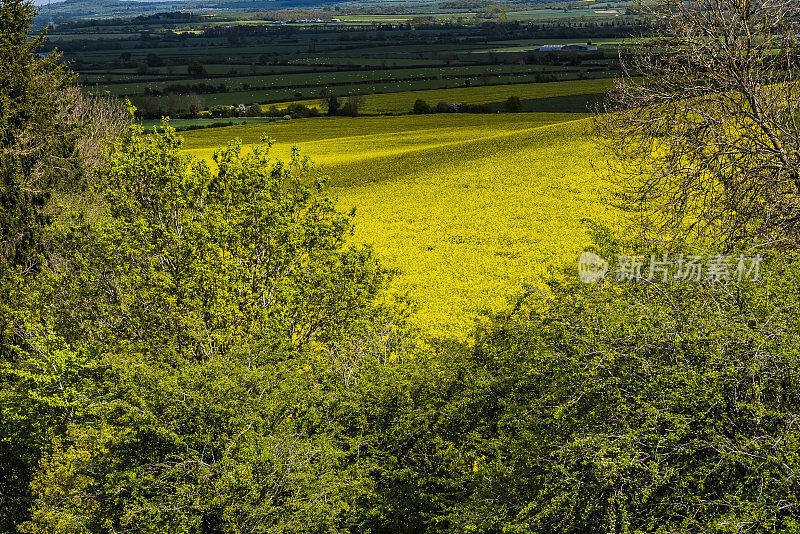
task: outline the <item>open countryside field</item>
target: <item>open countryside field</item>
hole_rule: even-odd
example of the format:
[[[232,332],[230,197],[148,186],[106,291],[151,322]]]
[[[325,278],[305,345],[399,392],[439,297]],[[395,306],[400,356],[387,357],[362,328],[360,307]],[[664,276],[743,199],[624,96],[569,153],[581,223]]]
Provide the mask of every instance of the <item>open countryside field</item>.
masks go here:
[[[394,93],[364,95],[363,113],[405,113],[412,109],[414,102],[418,99],[426,100],[431,106],[439,102],[470,104],[486,104],[504,101],[513,95],[523,100],[533,100],[560,97],[606,94],[613,88],[615,81],[609,78],[521,84],[513,84],[478,87],[466,87],[432,90],[409,91]],[[309,106],[320,106],[320,99],[299,101]],[[280,108],[287,106],[290,102],[273,104]]]
[[[590,159],[597,154],[585,115],[538,114],[467,115],[453,114],[416,116],[304,119],[264,125],[246,125],[185,133],[187,152],[210,159],[214,147],[236,137],[253,144],[264,134],[277,139],[274,150],[277,157],[286,157],[295,144],[331,177],[328,193],[337,198],[341,210],[356,209],[354,242],[370,243],[387,265],[399,269],[395,290],[408,293],[419,306],[418,319],[426,333],[464,339],[481,309],[500,310],[524,283],[534,283],[548,272],[548,266],[574,260],[588,239],[580,219],[590,218],[610,224],[615,223],[614,213],[600,202],[603,186],[590,167]]]

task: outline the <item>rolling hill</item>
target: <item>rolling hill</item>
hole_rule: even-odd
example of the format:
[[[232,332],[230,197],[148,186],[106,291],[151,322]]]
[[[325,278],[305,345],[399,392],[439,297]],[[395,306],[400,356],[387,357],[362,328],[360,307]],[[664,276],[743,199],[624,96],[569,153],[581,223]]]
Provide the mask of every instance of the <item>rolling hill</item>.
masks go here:
[[[430,334],[463,338],[482,309],[500,310],[525,284],[535,284],[552,267],[574,260],[588,240],[582,219],[589,218],[612,225],[616,220],[614,212],[600,201],[604,185],[589,163],[600,154],[590,134],[590,119],[577,114],[527,114],[473,115],[452,114],[390,117],[320,118],[186,132],[185,149],[198,157],[210,158],[214,148],[237,136],[245,143],[257,142],[263,134],[278,139],[273,149],[277,157],[285,158],[295,144],[330,176],[327,193],[337,198],[342,210],[356,207],[354,241],[371,244],[386,264],[399,270],[394,290],[408,293],[418,306],[417,321]]]

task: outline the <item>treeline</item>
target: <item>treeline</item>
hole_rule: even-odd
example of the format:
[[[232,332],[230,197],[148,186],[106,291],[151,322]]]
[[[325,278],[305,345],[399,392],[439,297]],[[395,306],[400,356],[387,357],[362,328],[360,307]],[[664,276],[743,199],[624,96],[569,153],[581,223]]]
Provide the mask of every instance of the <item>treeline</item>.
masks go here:
[[[502,110],[509,113],[517,113],[523,111],[523,104],[519,97],[511,96],[499,106],[495,104],[468,104],[440,102],[433,106],[424,100],[420,99],[416,100],[409,113],[416,114],[447,113],[496,113]]]

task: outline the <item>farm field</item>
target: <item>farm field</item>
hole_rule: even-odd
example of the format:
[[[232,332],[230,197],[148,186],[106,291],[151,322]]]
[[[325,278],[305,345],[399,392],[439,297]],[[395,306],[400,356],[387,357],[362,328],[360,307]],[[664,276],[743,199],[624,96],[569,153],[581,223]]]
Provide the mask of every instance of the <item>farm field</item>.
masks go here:
[[[462,17],[468,13],[441,12],[429,20],[428,14],[409,11],[412,20],[362,23],[284,24],[268,23],[267,19],[218,20],[182,14],[138,20],[136,26],[126,27],[117,22],[91,21],[61,25],[52,32],[43,53],[56,46],[73,63],[83,86],[96,93],[130,98],[144,118],[197,118],[197,110],[218,106],[265,104],[318,99],[322,94],[339,96],[382,94],[583,80],[618,76],[618,47],[637,26],[637,19],[559,22],[482,22],[484,14]],[[598,50],[568,50],[563,53],[538,52],[540,45],[586,44],[590,40]],[[405,101],[399,109],[378,99],[373,113],[409,111]],[[528,107],[526,111],[565,111],[565,106],[557,102],[552,106]],[[348,17],[346,13],[338,13],[335,20]],[[493,102],[482,97],[477,103]]]
[[[541,67],[530,67],[515,65],[493,65],[491,66],[469,66],[383,70],[328,72],[306,72],[299,74],[284,73],[265,76],[250,76],[222,77],[210,79],[188,80],[182,83],[194,83],[208,80],[216,84],[223,83],[231,90],[242,90],[244,86],[249,87],[321,86],[328,84],[344,84],[363,83],[371,81],[402,81],[418,79],[440,79],[472,78],[508,75],[522,76],[534,74],[546,70]],[[157,90],[162,90],[175,82],[157,82],[153,83],[114,84],[107,87],[112,94],[133,94],[145,87]],[[558,72],[557,68],[547,69],[549,73]]]
[[[264,134],[277,139],[273,149],[277,157],[286,157],[294,144],[314,160],[330,178],[327,193],[335,197],[342,211],[356,207],[354,242],[371,244],[387,265],[400,270],[393,289],[410,295],[419,307],[417,319],[425,332],[437,336],[465,338],[481,309],[500,310],[524,283],[536,283],[551,266],[574,260],[588,239],[580,219],[590,218],[610,224],[615,222],[614,214],[600,202],[603,186],[589,165],[597,152],[589,131],[590,120],[579,114],[530,114],[470,115],[451,114],[418,116],[302,119],[267,125],[247,125],[184,133],[186,152],[210,159],[214,147],[238,136],[245,144],[255,142]]]
[[[420,308],[418,317],[426,331],[434,335],[465,337],[481,308],[500,309],[524,283],[535,282],[552,265],[575,256],[586,237],[579,220],[590,217],[608,222],[612,217],[599,202],[601,187],[588,165],[594,150],[586,113],[604,98],[619,76],[618,51],[641,24],[634,15],[617,17],[593,13],[598,9],[625,7],[602,1],[569,6],[506,6],[506,12],[462,6],[438,7],[420,4],[387,11],[341,6],[328,12],[276,12],[205,15],[176,13],[136,19],[131,27],[118,21],[87,21],[57,26],[54,41],[74,63],[84,86],[96,93],[130,97],[145,128],[155,126],[165,115],[176,128],[197,128],[227,121],[238,125],[185,131],[186,151],[209,160],[215,148],[238,136],[247,145],[266,135],[276,139],[274,153],[285,159],[296,144],[329,175],[328,193],[337,197],[343,211],[356,207],[356,242],[370,243],[387,264],[400,270],[394,289],[409,292]],[[339,96],[341,104],[357,93],[355,117],[302,118],[311,112],[285,109],[293,102],[326,112],[329,95]],[[586,51],[539,52],[539,45],[592,44],[600,48]],[[481,112],[409,115],[416,100],[424,100],[432,109]],[[522,113],[501,113],[510,97],[519,98]],[[230,111],[214,107],[262,104],[260,110]]]
[[[409,91],[381,94],[364,95],[363,113],[407,113],[417,99],[422,99],[433,105],[439,102],[470,104],[484,104],[501,102],[513,96],[526,100],[585,95],[599,95],[609,92],[615,83],[613,78],[562,81],[538,83],[496,85],[480,87],[464,87],[444,89]],[[300,100],[300,103],[310,106],[319,106],[319,99]],[[290,102],[273,104],[280,108],[287,106]]]
[[[169,122],[172,127],[179,129],[190,127],[207,127],[221,123],[243,124],[254,123],[267,123],[274,119],[259,117],[250,117],[246,118],[224,119],[171,119]],[[161,125],[161,120],[150,119],[148,120],[141,120],[139,124],[146,129]]]

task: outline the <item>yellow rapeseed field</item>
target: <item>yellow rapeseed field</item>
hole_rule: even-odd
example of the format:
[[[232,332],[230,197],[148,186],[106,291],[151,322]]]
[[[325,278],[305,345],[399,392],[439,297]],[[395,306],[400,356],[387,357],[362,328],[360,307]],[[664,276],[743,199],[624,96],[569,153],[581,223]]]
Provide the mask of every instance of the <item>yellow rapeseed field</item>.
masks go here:
[[[588,240],[580,219],[589,218],[608,223],[616,221],[613,213],[600,202],[603,184],[589,165],[597,150],[589,132],[590,121],[574,114],[530,114],[450,115],[306,119],[271,125],[250,125],[186,133],[188,151],[209,158],[213,147],[234,136],[253,143],[263,134],[277,138],[274,151],[284,157],[295,143],[331,177],[328,194],[337,197],[341,209],[356,208],[354,241],[372,244],[385,263],[401,271],[395,282],[396,291],[408,291],[419,307],[417,320],[430,335],[465,338],[481,309],[498,310],[526,283],[535,283],[551,266],[574,260]]]

